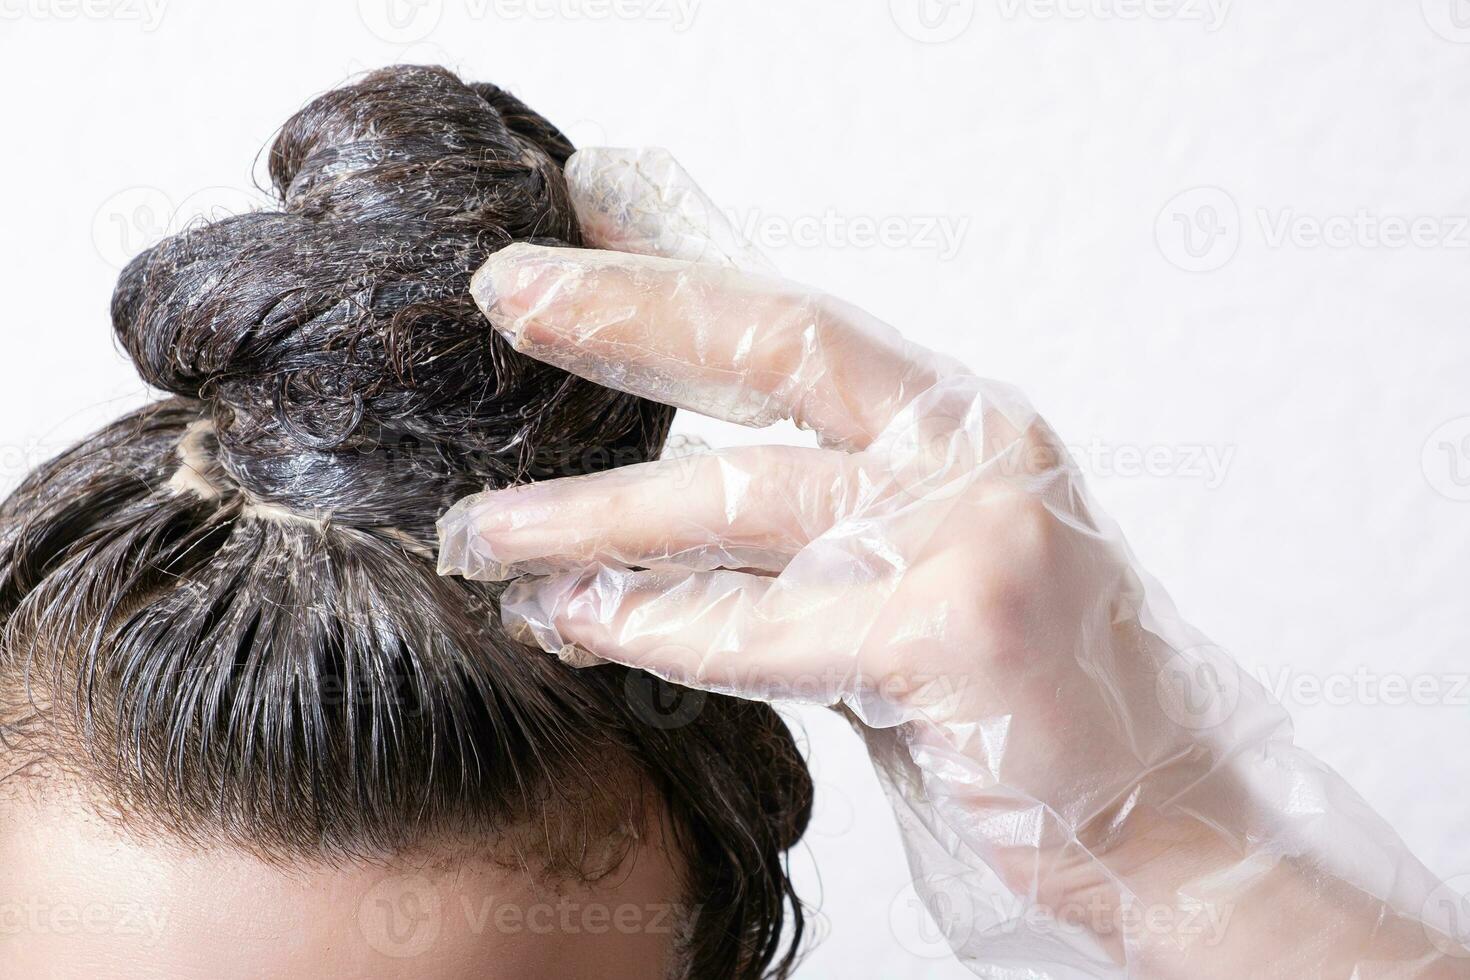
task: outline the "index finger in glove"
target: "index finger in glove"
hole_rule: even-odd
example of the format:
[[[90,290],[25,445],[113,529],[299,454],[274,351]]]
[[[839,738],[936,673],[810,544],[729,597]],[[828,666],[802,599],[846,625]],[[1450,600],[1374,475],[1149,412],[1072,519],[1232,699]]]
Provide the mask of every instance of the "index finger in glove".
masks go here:
[[[817,433],[824,446],[862,449],[918,394],[962,369],[952,361],[905,341],[895,330],[857,308],[793,283],[712,264],[613,252],[556,248],[518,243],[493,254],[473,279],[472,293],[489,320],[517,350],[598,383],[706,415],[758,427],[786,418]]]

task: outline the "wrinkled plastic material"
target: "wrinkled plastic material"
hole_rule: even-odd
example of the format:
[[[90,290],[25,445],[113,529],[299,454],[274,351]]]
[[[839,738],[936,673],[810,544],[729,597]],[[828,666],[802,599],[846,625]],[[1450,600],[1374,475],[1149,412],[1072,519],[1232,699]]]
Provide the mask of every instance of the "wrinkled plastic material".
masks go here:
[[[479,495],[461,502],[441,521],[441,571],[483,580],[510,579],[502,615],[516,633],[578,663],[597,657],[641,667],[681,684],[752,698],[839,706],[864,736],[897,811],[919,894],[961,961],[982,976],[1461,976],[1470,971],[1449,916],[1455,900],[1343,780],[1293,743],[1288,716],[1221,651],[1179,618],[1162,589],[1138,568],[1119,531],[1098,509],[1058,439],[1019,393],[914,345],[858,309],[770,275],[687,176],[661,151],[580,151],[567,170],[592,239],[622,254],[516,246],[497,253],[475,279],[474,293],[492,324],[520,350],[601,383],[709,415],[757,426],[788,417],[817,434],[822,448],[752,447],[705,453]]]

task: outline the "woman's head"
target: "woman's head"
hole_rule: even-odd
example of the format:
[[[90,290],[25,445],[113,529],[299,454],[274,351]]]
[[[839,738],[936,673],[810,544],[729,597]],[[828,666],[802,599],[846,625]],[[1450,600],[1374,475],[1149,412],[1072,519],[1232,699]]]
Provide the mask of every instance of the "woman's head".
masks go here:
[[[785,726],[767,706],[688,692],[670,714],[664,684],[616,667],[574,670],[508,639],[499,625],[496,587],[434,574],[435,521],[455,499],[489,487],[585,472],[656,456],[672,410],[596,386],[515,354],[482,320],[468,294],[469,277],[488,254],[516,240],[580,245],[561,170],[571,147],[551,125],[495,86],[466,84],[441,69],[394,67],[318,98],[285,124],[269,156],[279,207],[188,230],[140,256],[121,274],[111,310],[117,336],[145,379],[171,396],[124,418],[36,471],[0,509],[0,771],[12,814],[84,813],[126,850],[152,846],[201,860],[352,876],[409,861],[485,869],[492,892],[532,883],[602,892],[620,880],[654,892],[673,880],[688,970],[699,977],[752,976],[788,962],[790,932],[801,920],[781,860],[807,820],[811,783]],[[20,837],[0,808],[0,851]],[[470,975],[495,975],[492,961]]]

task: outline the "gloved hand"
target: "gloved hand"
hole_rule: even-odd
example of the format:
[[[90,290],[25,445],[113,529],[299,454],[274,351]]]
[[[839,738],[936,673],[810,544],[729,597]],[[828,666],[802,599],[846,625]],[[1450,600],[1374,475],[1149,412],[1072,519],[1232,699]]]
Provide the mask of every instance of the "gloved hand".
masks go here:
[[[474,294],[492,324],[520,351],[610,387],[750,426],[787,418],[815,432],[823,448],[744,447],[502,490],[464,500],[441,520],[441,571],[489,580],[512,579],[501,606],[511,630],[577,663],[591,656],[642,668],[679,684],[751,698],[841,706],[865,738],[898,812],[917,886],[962,961],[984,976],[1267,976],[1470,975],[1470,962],[1435,899],[1451,897],[1340,777],[1292,744],[1289,719],[1231,660],[1178,618],[1163,591],[1138,569],[1119,532],[1096,508],[1059,440],[1019,393],[915,345],[859,309],[801,286],[750,271],[754,253],[664,153],[584,149],[567,168],[583,226],[607,252],[515,245],[494,255],[475,279]]]

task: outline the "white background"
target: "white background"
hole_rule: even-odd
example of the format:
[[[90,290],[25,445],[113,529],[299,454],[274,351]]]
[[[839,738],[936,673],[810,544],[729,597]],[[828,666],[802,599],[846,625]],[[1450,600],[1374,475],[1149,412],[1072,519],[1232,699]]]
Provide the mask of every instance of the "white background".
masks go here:
[[[250,205],[252,164],[278,125],[310,97],[373,65],[433,60],[512,89],[582,143],[668,145],[788,273],[864,305],[918,339],[1025,388],[1096,476],[1094,487],[1184,613],[1267,681],[1327,682],[1329,696],[1287,687],[1301,741],[1345,774],[1444,878],[1470,872],[1470,663],[1470,294],[1470,4],[1463,0],[968,0],[372,0],[310,4],[295,0],[0,0],[3,345],[0,349],[0,478],[7,489],[29,467],[147,396],[109,338],[108,301],[118,267],[175,221]],[[801,977],[961,977],[959,967],[934,956],[916,919],[890,815],[855,741],[833,717],[803,714],[821,794],[816,824],[796,865],[825,937]],[[684,420],[717,443],[766,437]],[[1394,678],[1419,686],[1408,705]],[[1399,219],[1421,219],[1407,244]]]

